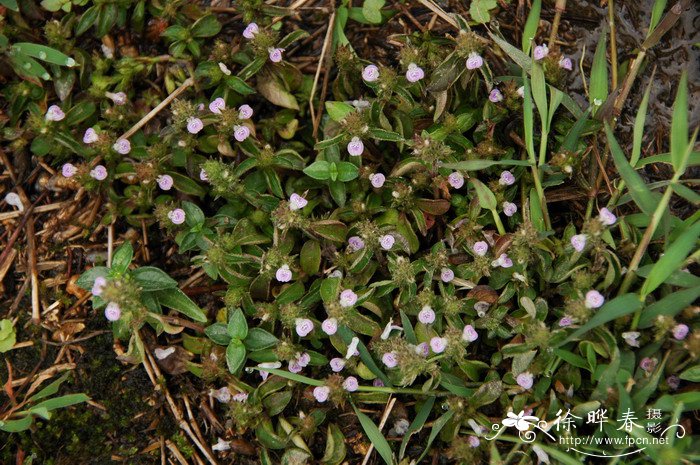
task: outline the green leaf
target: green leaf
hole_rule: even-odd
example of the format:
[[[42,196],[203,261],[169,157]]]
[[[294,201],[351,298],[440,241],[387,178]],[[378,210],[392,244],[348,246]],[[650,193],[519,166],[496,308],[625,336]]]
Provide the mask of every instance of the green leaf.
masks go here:
[[[221,29],[221,25],[215,16],[211,14],[209,14],[202,17],[195,22],[191,27],[190,32],[192,37],[200,38],[211,37],[219,33]]]
[[[298,382],[312,386],[323,386],[325,382],[317,380],[301,375],[293,373],[283,370],[271,368],[264,368],[252,367],[260,371],[265,371],[271,374],[275,375]]]
[[[378,128],[370,128],[368,132],[368,136],[374,139],[385,141],[399,142],[403,141],[403,137],[398,133]]]
[[[199,322],[206,322],[207,320],[206,316],[202,310],[185,294],[178,288],[155,291],[158,302],[162,305],[177,311]]]
[[[90,399],[87,395],[80,393],[76,394],[71,394],[54,398],[49,399],[42,402],[33,406],[30,411],[41,408],[45,408],[49,411],[70,406],[88,401]]]
[[[80,18],[76,26],[75,31],[75,35],[79,36],[83,34],[93,25],[94,25],[101,10],[98,5],[93,5],[84,12]]]
[[[338,174],[337,180],[341,182],[347,182],[353,180],[357,178],[359,174],[359,168],[352,163],[348,162],[340,162],[336,163]]]
[[[177,190],[186,194],[193,195],[198,197],[202,197],[206,194],[206,190],[189,177],[173,171],[169,171],[166,173],[173,178],[173,185]]]
[[[682,372],[679,376],[680,379],[686,380],[692,382],[700,382],[700,365],[696,365],[689,368]]]
[[[451,419],[455,412],[454,410],[449,410],[432,423],[433,425],[426,445],[423,452],[416,462],[417,463],[421,463],[422,460],[429,451],[431,446],[433,442],[437,437],[440,432]]]
[[[474,187],[479,201],[480,206],[485,209],[491,210],[495,210],[497,206],[495,196],[491,190],[479,180],[472,178],[470,181]]]
[[[391,447],[381,432],[369,417],[363,413],[354,405],[353,406],[356,414],[368,438],[384,461],[388,465],[394,465],[393,454]]]
[[[227,86],[236,92],[243,96],[253,94],[256,92],[255,89],[248,85],[244,80],[237,76],[229,75],[231,76],[224,76],[223,80]]]
[[[585,333],[592,329],[602,325],[608,322],[637,311],[642,307],[642,303],[636,294],[629,293],[618,297],[605,303],[602,307],[596,310],[592,318],[586,323],[572,333],[561,343],[556,345],[559,347]]]
[[[298,29],[290,33],[280,40],[276,47],[282,48],[286,48],[293,43],[309,36],[308,32],[302,29]]]
[[[608,73],[606,53],[606,48],[607,44],[605,31],[599,38],[593,60],[590,79],[590,89],[589,93],[590,103],[591,107],[598,107],[607,99],[608,93]]]
[[[225,346],[229,345],[232,339],[228,332],[228,326],[223,323],[215,323],[205,328],[204,332],[211,340],[217,344]]]
[[[257,88],[260,94],[272,103],[278,106],[295,110],[299,110],[299,106],[296,99],[287,89],[280,79],[267,73],[263,73],[257,81]]]
[[[344,102],[331,101],[327,101],[325,104],[326,109],[331,119],[337,122],[343,121],[348,114],[356,110],[353,106]]]
[[[531,47],[535,37],[539,23],[541,10],[541,0],[535,0],[533,3],[524,27],[522,35],[522,49],[525,55],[529,56]]]
[[[345,443],[345,437],[341,429],[334,423],[329,423],[327,430],[327,436],[325,450],[321,462],[325,465],[338,465],[343,462],[347,453]]]
[[[347,226],[341,222],[336,220],[323,220],[312,223],[308,228],[315,234],[321,237],[337,242],[344,242],[347,234]]]
[[[5,431],[10,433],[14,433],[24,431],[28,429],[32,425],[33,421],[33,417],[30,415],[26,415],[23,419],[0,421],[0,430]]]
[[[323,160],[317,160],[303,170],[306,175],[314,179],[319,180],[326,180],[330,179],[330,168],[331,164],[327,161]]]
[[[632,153],[630,157],[630,165],[636,166],[641,154],[642,140],[644,133],[644,129],[648,105],[650,94],[654,80],[653,79],[653,74],[647,86],[635,118],[633,133]]]
[[[244,365],[246,360],[246,348],[240,340],[232,340],[228,346],[226,352],[226,362],[230,373],[235,375],[239,373],[241,369]]]
[[[687,163],[683,163],[688,146],[688,105],[687,72],[684,70],[681,76],[673,108],[673,114],[671,128],[671,134],[670,149],[672,162],[675,172],[681,174],[685,172]]]
[[[9,319],[0,320],[0,353],[5,353],[12,349],[16,342],[16,333],[12,321]]]
[[[244,340],[248,333],[248,327],[246,319],[244,314],[241,309],[235,309],[232,313],[229,319],[228,326],[228,332],[229,336],[233,339]]]
[[[313,275],[317,274],[320,268],[321,260],[321,248],[319,242],[314,240],[308,240],[310,241],[305,241],[300,253],[300,264],[303,271],[309,275],[313,276]]]
[[[254,351],[266,349],[277,345],[279,341],[275,336],[261,328],[251,328],[248,332],[247,336],[243,342],[248,350]]]
[[[133,270],[131,274],[140,287],[145,291],[154,291],[178,287],[178,283],[163,271],[155,267],[145,266]]]
[[[184,201],[182,203],[182,207],[185,212],[185,216],[186,224],[190,227],[196,226],[202,224],[205,220],[205,216],[202,210],[195,204],[190,202]]]
[[[371,23],[376,24],[380,24],[382,20],[381,8],[385,5],[385,0],[364,0],[362,8],[362,12],[364,17]]]
[[[611,129],[607,121],[605,123],[605,129],[610,149],[615,165],[626,184],[630,194],[634,200],[644,213],[651,216],[656,208],[658,201],[652,194],[643,180],[628,162]]]
[[[399,452],[399,460],[403,459],[405,452],[407,446],[411,436],[422,429],[431,412],[436,399],[435,397],[428,397],[422,405],[413,421],[404,435]]]
[[[127,241],[115,251],[113,256],[111,265],[111,269],[115,272],[122,274],[126,272],[133,258],[133,248],[130,242]]]
[[[319,142],[314,146],[315,150],[322,150],[334,146],[338,144],[346,138],[345,134],[341,133],[329,139],[324,140]]]
[[[446,163],[441,165],[443,168],[467,171],[473,171],[482,170],[497,165],[529,166],[530,166],[530,162],[526,160],[499,160],[477,159],[469,160],[451,163]]]
[[[12,48],[23,54],[39,59],[46,62],[56,64],[60,66],[66,66],[71,67],[77,65],[74,59],[57,50],[43,45],[31,43],[22,42],[13,44]]]
[[[106,267],[98,266],[90,269],[84,272],[76,282],[77,285],[83,289],[90,290],[94,284],[95,279],[98,277],[106,277],[110,274],[110,269]]]
[[[651,293],[673,273],[682,267],[688,254],[695,248],[700,234],[700,221],[688,228],[683,234],[682,234],[666,249],[664,254],[654,265],[644,283],[640,292],[641,297],[645,297]]]
[[[469,12],[471,17],[475,22],[483,24],[488,23],[491,19],[489,10],[495,9],[498,5],[496,0],[472,0],[470,5]]]
[[[0,0],[0,5],[4,6],[9,9],[16,12],[19,12],[19,8],[16,0]]]

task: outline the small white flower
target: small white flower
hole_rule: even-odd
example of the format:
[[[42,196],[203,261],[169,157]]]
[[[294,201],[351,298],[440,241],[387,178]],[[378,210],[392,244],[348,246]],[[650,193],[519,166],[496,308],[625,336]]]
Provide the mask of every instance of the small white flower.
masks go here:
[[[360,342],[358,337],[353,337],[350,344],[349,344],[347,349],[345,359],[349,359],[357,354],[357,349],[359,342]]]
[[[222,62],[219,62],[218,64],[219,68],[223,74],[227,75],[227,76],[231,75],[231,71],[227,66],[227,65]]]

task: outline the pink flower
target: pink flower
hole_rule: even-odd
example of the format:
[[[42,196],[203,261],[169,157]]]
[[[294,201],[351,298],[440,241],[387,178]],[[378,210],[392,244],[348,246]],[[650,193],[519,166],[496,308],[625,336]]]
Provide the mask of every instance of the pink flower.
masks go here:
[[[202,168],[200,171],[199,176],[200,180],[204,181],[208,181],[208,177],[206,171]]]
[[[475,52],[471,52],[473,53],[470,53],[467,59],[466,64],[467,69],[472,70],[480,68],[483,64],[483,59],[479,53]]]
[[[677,324],[672,330],[673,337],[678,340],[682,340],[685,339],[689,332],[689,328],[687,325],[683,324]]]
[[[546,44],[542,44],[535,47],[533,52],[534,58],[537,62],[538,61],[544,58],[549,54],[549,50],[547,45]]]
[[[484,241],[478,241],[473,245],[472,249],[475,254],[479,256],[483,256],[487,253],[488,249],[488,244]]]
[[[333,372],[338,372],[342,371],[345,366],[345,360],[341,358],[336,357],[332,359],[331,359],[329,364]]]
[[[476,436],[469,435],[467,438],[467,441],[468,443],[471,448],[475,448],[479,447],[480,443],[480,439]]]
[[[292,373],[298,373],[302,371],[303,367],[299,364],[297,360],[293,360],[288,362],[288,370]]]
[[[453,280],[455,276],[454,271],[449,268],[442,268],[440,278],[441,276],[441,280],[445,283],[449,283]]]
[[[231,397],[231,401],[232,400],[236,402],[246,402],[249,396],[247,393],[237,393]]]
[[[174,182],[172,176],[166,174],[164,175],[159,175],[156,180],[158,184],[161,189],[166,191],[170,190],[173,186]]]
[[[108,173],[106,168],[102,165],[97,165],[97,166],[89,172],[90,176],[95,179],[99,181],[101,181],[107,178]]]
[[[221,114],[221,112],[226,106],[225,102],[223,98],[219,97],[212,101],[209,105],[209,110],[213,113],[217,114]]]
[[[426,324],[432,324],[435,320],[436,316],[434,310],[430,307],[426,305],[421,310],[418,315],[418,319],[421,323]]]
[[[473,326],[471,325],[465,325],[464,329],[463,330],[462,339],[467,342],[473,342],[477,340],[479,336],[477,332]]]
[[[257,24],[253,22],[254,23],[249,23],[244,30],[242,34],[245,38],[249,40],[253,39],[255,35],[259,33],[259,28]]]
[[[607,226],[611,226],[615,224],[617,217],[608,209],[604,207],[600,209],[599,214],[599,218],[601,222],[602,223]]]
[[[386,179],[384,174],[378,173],[374,173],[369,176],[370,182],[373,187],[377,188],[381,188],[384,184]]]
[[[110,302],[106,307],[104,313],[107,320],[113,322],[119,320],[121,315],[121,310],[118,304],[114,302]]]
[[[380,237],[379,240],[380,246],[385,250],[390,250],[393,246],[395,242],[395,238],[391,234],[387,234]]]
[[[644,371],[649,372],[653,371],[657,364],[656,360],[648,357],[644,357],[641,361],[639,365]]]
[[[448,182],[452,187],[456,189],[460,189],[464,184],[464,179],[463,175],[459,172],[452,172],[448,177]]]
[[[119,139],[113,144],[112,148],[118,153],[124,155],[130,153],[131,149],[131,145],[128,139]]]
[[[297,361],[301,367],[306,367],[310,363],[311,359],[310,355],[306,352],[297,355]]]
[[[496,88],[492,89],[489,95],[489,100],[493,103],[497,103],[503,101],[504,97],[500,90]]]
[[[440,353],[444,352],[447,346],[447,339],[442,337],[436,337],[438,336],[431,338],[430,342],[430,346],[433,352],[436,353]]]
[[[573,322],[573,321],[570,317],[566,316],[565,316],[560,319],[559,324],[560,327],[566,327],[570,326]]]
[[[364,150],[364,145],[362,141],[361,141],[359,137],[355,136],[351,140],[347,145],[347,149],[348,153],[352,156],[361,156]]]
[[[167,215],[173,224],[178,225],[179,225],[185,222],[186,215],[184,210],[180,208],[178,208],[171,210]]]
[[[562,56],[559,61],[559,67],[566,70],[571,71],[573,68],[572,60],[569,58]]]
[[[516,377],[516,381],[518,385],[524,389],[529,390],[533,386],[534,380],[533,375],[528,372],[523,372]]]
[[[45,115],[45,119],[48,121],[53,121],[55,122],[63,120],[65,118],[65,114],[59,106],[55,105],[51,105],[48,109]]]
[[[187,128],[188,132],[192,134],[196,134],[202,130],[204,126],[202,120],[198,118],[194,117],[189,117],[187,120]]]
[[[353,376],[349,376],[348,379],[347,377],[343,383],[343,388],[349,392],[356,392],[359,387],[358,379]]]
[[[375,378],[373,381],[373,386],[376,387],[383,387],[385,386],[382,380],[378,378]]]
[[[591,290],[586,293],[585,300],[585,306],[590,309],[595,309],[600,307],[604,304],[605,300],[602,294],[596,290]]]
[[[358,298],[357,294],[349,289],[345,289],[347,290],[342,291],[340,295],[339,302],[342,308],[347,308],[352,307],[357,302]]]
[[[287,282],[291,281],[292,277],[292,273],[288,265],[286,263],[276,270],[276,277],[277,281],[282,282]]]
[[[239,107],[239,116],[238,114],[239,119],[247,119],[251,118],[253,114],[253,110],[249,105],[245,104],[244,104]]]
[[[243,125],[235,125],[234,128],[234,137],[238,142],[242,142],[246,140],[250,135],[250,130],[247,126]]]
[[[430,347],[428,343],[424,342],[422,342],[415,347],[415,350],[416,354],[426,357],[429,355],[430,351]]]
[[[86,144],[91,144],[96,142],[100,139],[96,131],[92,128],[88,128],[85,132],[83,138],[83,142]]]
[[[408,67],[406,74],[406,78],[410,83],[414,83],[423,79],[425,76],[424,70],[418,66],[414,63],[410,63]]]
[[[579,234],[571,237],[570,242],[572,246],[576,252],[581,252],[583,251],[585,247],[587,242],[587,238],[585,234]]]
[[[677,390],[680,385],[680,379],[679,377],[675,375],[670,375],[666,380],[667,385],[668,385],[670,390]]]
[[[277,63],[281,62],[283,58],[283,56],[282,55],[285,49],[281,48],[276,48],[270,47],[269,49],[268,47],[269,58],[272,62]]]
[[[518,209],[516,204],[507,201],[503,203],[503,211],[506,216],[511,217],[516,213]]]
[[[62,170],[62,175],[67,178],[69,178],[73,176],[77,173],[77,168],[73,165],[69,163],[67,163],[63,165]]]
[[[510,171],[503,171],[500,176],[499,183],[500,184],[505,186],[509,186],[515,183],[515,179],[513,175]]]
[[[119,106],[124,105],[127,101],[127,95],[123,92],[111,93],[113,92],[107,92],[106,91],[105,96],[109,98],[113,101],[114,104]]]
[[[397,366],[398,362],[396,355],[394,352],[387,352],[389,353],[384,353],[382,356],[382,361],[385,366],[389,368],[394,368]]]
[[[303,197],[295,193],[290,196],[289,202],[289,206],[290,210],[294,211],[299,210],[305,207],[309,202]]]
[[[99,296],[102,294],[104,286],[108,283],[107,282],[106,278],[100,276],[95,279],[91,292],[93,296]]]
[[[228,403],[231,399],[231,393],[228,387],[225,386],[217,390],[210,390],[210,395],[218,401],[224,403]]]
[[[329,318],[325,320],[322,323],[321,327],[324,333],[328,335],[333,335],[337,332],[338,326],[338,322],[336,318]]]
[[[503,268],[509,268],[513,266],[513,262],[512,261],[507,255],[508,254],[502,254],[497,258],[499,259],[492,261],[492,266],[499,266]]]
[[[312,332],[314,328],[314,324],[310,319],[304,318],[299,318],[295,320],[295,326],[296,332],[299,337],[305,337]]]
[[[327,401],[329,397],[330,393],[330,388],[326,386],[318,386],[313,389],[313,394],[315,398],[319,403],[323,403]]]
[[[353,252],[355,252],[361,250],[365,247],[365,244],[363,240],[358,236],[353,236],[348,239],[349,248],[350,247],[351,248]]]
[[[379,70],[377,66],[371,64],[363,68],[362,75],[363,80],[368,82],[372,82],[376,81],[379,77]]]

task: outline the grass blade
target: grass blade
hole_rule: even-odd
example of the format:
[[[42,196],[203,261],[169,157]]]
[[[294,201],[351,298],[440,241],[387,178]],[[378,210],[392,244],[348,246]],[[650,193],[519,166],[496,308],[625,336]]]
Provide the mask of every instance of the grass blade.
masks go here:
[[[430,449],[430,447],[437,436],[444,427],[451,419],[454,414],[454,410],[449,410],[433,423],[433,426],[426,445],[424,451],[416,462],[416,463],[420,463]]]
[[[636,294],[629,293],[618,297],[604,304],[601,308],[597,310],[593,317],[585,324],[572,333],[569,337],[558,346],[563,345],[594,328],[613,320],[634,312],[641,308],[643,303]]]
[[[606,34],[603,33],[598,43],[594,56],[591,70],[589,100],[591,106],[598,107],[605,101],[608,95],[608,72],[606,54]]]
[[[429,397],[420,409],[405,434],[400,447],[399,454],[399,460],[403,459],[407,445],[412,434],[420,430],[425,423],[431,411],[435,401],[436,397]]]
[[[666,249],[664,254],[654,265],[644,283],[640,292],[642,298],[646,297],[667,279],[671,274],[679,269],[683,264],[687,256],[694,248],[700,236],[700,221],[691,226],[682,234]]]
[[[635,119],[633,134],[633,138],[632,153],[630,159],[630,164],[635,167],[641,155],[641,148],[647,111],[650,93],[655,73],[652,73],[652,76],[646,89]]]
[[[522,39],[522,49],[525,54],[529,55],[531,46],[536,34],[540,18],[541,8],[541,0],[535,0],[533,3],[523,30]]]
[[[671,135],[670,148],[672,163],[676,172],[681,174],[685,171],[686,165],[683,161],[688,144],[688,100],[687,77],[687,72],[683,71],[675,100],[671,128]]]
[[[394,462],[393,457],[393,453],[389,444],[379,429],[368,416],[361,412],[357,407],[353,405],[356,414],[364,430],[374,447],[387,465],[393,465]]]

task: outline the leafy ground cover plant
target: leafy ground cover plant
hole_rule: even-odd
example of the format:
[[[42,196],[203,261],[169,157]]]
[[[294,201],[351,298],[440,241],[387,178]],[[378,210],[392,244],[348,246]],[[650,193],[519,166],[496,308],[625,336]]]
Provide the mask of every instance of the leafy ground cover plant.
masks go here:
[[[161,433],[162,454],[202,463],[402,463],[575,463],[605,454],[633,462],[676,463],[697,458],[690,413],[700,408],[697,322],[699,217],[671,204],[679,199],[696,206],[695,180],[686,175],[698,165],[695,122],[689,122],[688,76],[683,72],[676,89],[666,153],[650,154],[642,148],[653,79],[648,82],[624,144],[619,111],[639,69],[633,60],[618,83],[618,61],[608,64],[606,34],[601,36],[589,67],[577,64],[554,41],[541,38],[541,1],[531,3],[518,45],[488,21],[498,2],[472,2],[467,15],[424,0],[419,6],[445,25],[440,35],[422,27],[391,36],[399,52],[382,57],[362,53],[348,37],[353,24],[385,24],[412,4],[365,1],[361,7],[342,3],[332,10],[324,36],[315,36],[290,18],[297,10],[254,2],[205,9],[182,2],[124,2],[106,3],[42,2],[47,11],[63,10],[45,25],[46,47],[28,43],[7,26],[6,57],[17,65],[17,52],[52,63],[46,75],[22,73],[7,86],[3,137],[15,153],[30,153],[51,171],[43,186],[90,199],[93,214],[80,217],[78,229],[96,238],[106,236],[106,252],[69,284],[92,318],[111,328],[119,361],[144,367],[180,431]],[[654,4],[646,52],[678,19],[680,4],[664,14],[665,1]],[[128,23],[158,50],[157,54],[128,43],[117,46],[107,32]],[[575,73],[586,83],[586,106],[566,92]],[[568,184],[583,191],[581,208],[567,206],[560,195]],[[665,166],[670,176],[654,184],[644,179],[644,166]],[[5,202],[29,213],[37,208],[22,190]],[[304,65],[313,37],[322,38],[312,73]],[[46,418],[42,402],[21,413],[28,428],[34,415]],[[86,47],[75,37],[88,35],[93,25],[102,47]],[[560,439],[585,437],[591,442],[572,451]],[[21,23],[25,10],[9,14],[8,26]],[[641,447],[662,436],[666,447]]]

